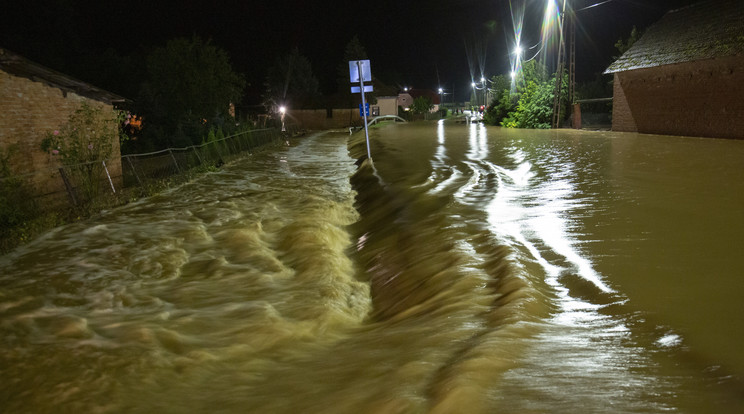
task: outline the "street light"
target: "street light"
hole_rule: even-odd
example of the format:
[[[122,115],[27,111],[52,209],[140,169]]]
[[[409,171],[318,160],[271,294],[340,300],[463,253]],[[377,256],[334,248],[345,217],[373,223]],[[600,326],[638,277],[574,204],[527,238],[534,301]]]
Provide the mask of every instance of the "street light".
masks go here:
[[[286,112],[286,107],[284,106],[280,106],[279,109],[279,111],[281,115],[282,128],[281,130],[282,132],[286,132],[286,129],[284,120]]]

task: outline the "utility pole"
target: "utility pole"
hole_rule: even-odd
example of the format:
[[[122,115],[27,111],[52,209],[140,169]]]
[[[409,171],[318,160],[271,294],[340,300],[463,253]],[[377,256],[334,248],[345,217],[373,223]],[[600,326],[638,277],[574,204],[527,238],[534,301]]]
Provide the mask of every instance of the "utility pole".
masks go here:
[[[575,92],[576,84],[575,80],[576,68],[576,16],[575,10],[571,9],[569,11],[569,39],[570,44],[569,61],[569,81],[568,102],[572,107],[575,102]]]
[[[553,129],[559,127],[560,117],[560,102],[561,104],[560,94],[562,86],[562,76],[565,65],[565,53],[564,46],[565,48],[564,29],[565,31],[564,23],[564,19],[566,12],[566,0],[564,0],[562,10],[559,14],[559,24],[560,36],[558,56],[558,63],[556,73],[556,84],[554,92],[553,114],[552,125]]]

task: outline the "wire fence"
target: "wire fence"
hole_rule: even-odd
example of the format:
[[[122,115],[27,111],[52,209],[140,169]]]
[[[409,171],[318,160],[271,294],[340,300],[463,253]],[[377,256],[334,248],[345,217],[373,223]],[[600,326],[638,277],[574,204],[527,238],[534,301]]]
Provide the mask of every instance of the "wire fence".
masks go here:
[[[244,131],[221,139],[183,148],[171,148],[149,153],[123,155],[119,158],[69,165],[5,177],[0,177],[0,184],[19,183],[14,186],[20,189],[20,185],[32,188],[37,202],[47,208],[88,205],[106,199],[119,198],[126,193],[137,193],[137,189],[143,189],[138,194],[145,194],[155,187],[161,187],[187,180],[199,172],[221,166],[243,156],[264,148],[281,144],[293,131],[283,132],[273,128]]]
[[[283,141],[283,134],[274,128],[254,130],[229,136],[225,138],[194,146],[183,148],[172,148],[150,153],[125,155],[121,156],[122,179],[124,187],[143,185],[148,181],[155,179],[162,179],[200,167],[217,167],[234,159],[268,145],[277,144]]]

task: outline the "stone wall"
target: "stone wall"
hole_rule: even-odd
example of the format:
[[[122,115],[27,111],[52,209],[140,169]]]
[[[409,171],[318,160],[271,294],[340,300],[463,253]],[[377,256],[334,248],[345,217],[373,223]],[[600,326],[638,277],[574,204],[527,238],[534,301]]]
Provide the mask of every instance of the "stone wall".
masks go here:
[[[729,57],[615,73],[613,112],[613,130],[657,134],[744,139],[744,56]]]
[[[56,159],[41,150],[40,145],[47,133],[58,129],[67,122],[69,116],[85,101],[91,106],[113,111],[112,105],[107,104],[55,88],[46,84],[10,74],[0,70],[0,146],[4,149],[15,144],[19,150],[12,165],[15,172],[27,175],[40,195],[65,195],[65,187],[58,171],[60,165]],[[119,144],[117,139],[111,159],[106,161],[107,167],[117,188],[121,187],[121,161]]]

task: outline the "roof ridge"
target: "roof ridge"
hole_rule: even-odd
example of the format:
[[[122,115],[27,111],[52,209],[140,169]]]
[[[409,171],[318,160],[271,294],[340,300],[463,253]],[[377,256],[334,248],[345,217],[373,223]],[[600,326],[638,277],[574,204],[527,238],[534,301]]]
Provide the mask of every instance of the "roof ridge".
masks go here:
[[[607,68],[605,74],[685,62],[744,54],[744,0],[707,0],[667,12],[660,20],[650,26],[644,35],[627,51]]]

